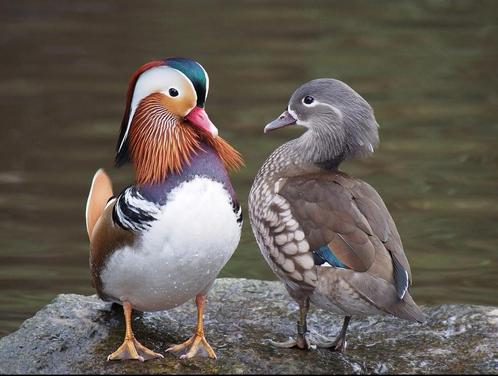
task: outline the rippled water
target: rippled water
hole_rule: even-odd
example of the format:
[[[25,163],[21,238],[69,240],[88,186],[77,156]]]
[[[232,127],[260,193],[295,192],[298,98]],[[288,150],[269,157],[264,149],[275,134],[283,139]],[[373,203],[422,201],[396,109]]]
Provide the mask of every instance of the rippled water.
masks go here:
[[[498,29],[498,3],[491,1],[346,2],[282,1],[269,4],[259,1],[233,2],[96,1],[47,2],[23,1],[0,2],[0,110],[1,116],[0,167],[0,335],[7,334],[60,292],[92,293],[88,268],[88,245],[84,223],[84,206],[92,174],[101,165],[110,171],[116,187],[123,187],[131,181],[131,169],[112,169],[113,153],[123,109],[128,76],[145,61],[170,56],[188,56],[200,60],[210,74],[211,88],[206,109],[220,130],[244,155],[248,166],[232,178],[244,209],[250,185],[259,165],[276,146],[300,133],[289,129],[263,136],[262,126],[282,111],[291,92],[304,81],[319,77],[335,77],[347,82],[373,105],[380,126],[381,146],[371,159],[346,163],[342,169],[371,183],[382,195],[395,218],[411,263],[414,279],[413,296],[422,304],[450,302],[497,304],[498,142]],[[274,278],[261,257],[246,218],[241,245],[221,275],[270,279]]]

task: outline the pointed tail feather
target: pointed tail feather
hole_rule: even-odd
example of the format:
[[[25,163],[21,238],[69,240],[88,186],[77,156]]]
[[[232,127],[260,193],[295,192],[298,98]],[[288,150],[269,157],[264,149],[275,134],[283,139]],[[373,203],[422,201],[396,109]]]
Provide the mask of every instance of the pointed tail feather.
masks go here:
[[[406,293],[403,299],[399,301],[400,302],[393,307],[393,312],[396,316],[412,321],[416,321],[422,323],[426,321],[426,315],[422,312],[420,308],[414,301],[410,294],[411,293]]]
[[[348,269],[344,269],[326,268],[331,270],[335,274],[343,278],[364,300],[369,302],[378,309],[404,319],[412,321],[424,322],[426,318],[424,314],[414,301],[409,291],[405,292],[403,299],[399,298],[396,287],[394,284],[383,279],[367,273],[360,273],[352,271]]]
[[[94,175],[88,198],[86,208],[86,222],[87,232],[90,240],[95,225],[97,221],[101,216],[109,199],[113,194],[112,187],[112,183],[109,177],[103,169],[99,169]]]

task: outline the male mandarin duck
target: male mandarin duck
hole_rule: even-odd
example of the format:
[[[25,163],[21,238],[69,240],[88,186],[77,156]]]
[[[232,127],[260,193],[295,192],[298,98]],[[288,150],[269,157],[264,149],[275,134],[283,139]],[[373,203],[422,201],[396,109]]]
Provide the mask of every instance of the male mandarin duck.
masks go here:
[[[273,344],[283,347],[298,347],[305,350],[316,345],[343,352],[346,346],[346,331],[352,315],[388,314],[414,321],[423,321],[425,317],[408,292],[411,281],[410,267],[394,222],[379,194],[370,185],[339,170],[342,161],[371,154],[378,142],[378,127],[371,106],[349,86],[335,79],[317,79],[304,84],[293,93],[286,109],[280,116],[265,127],[265,132],[292,125],[301,125],[307,132],[276,149],[263,164],[252,185],[248,203],[251,223],[257,242],[266,261],[299,306],[300,316],[297,327],[297,337],[286,342]],[[311,344],[306,335],[307,331],[306,318],[310,302],[323,309],[333,311],[345,316],[342,329],[334,341]]]
[[[197,61],[181,58],[169,58],[165,60],[149,62],[138,69],[130,79],[125,112],[117,145],[116,163],[118,167],[129,160],[134,165],[135,183],[113,197],[110,178],[101,169],[95,174],[87,202],[86,216],[87,230],[90,240],[90,262],[93,284],[102,299],[123,305],[126,327],[124,343],[113,353],[108,356],[108,360],[138,359],[142,361],[163,356],[146,348],[135,339],[131,325],[132,310],[149,311],[165,310],[178,306],[195,297],[198,313],[195,333],[188,341],[165,350],[188,358],[194,357],[202,347],[211,358],[217,357],[203,335],[203,308],[207,293],[219,272],[232,255],[240,240],[242,221],[241,209],[226,170],[240,167],[242,163],[241,155],[219,136],[217,129],[207,116],[204,107],[209,88],[209,78],[203,67]]]

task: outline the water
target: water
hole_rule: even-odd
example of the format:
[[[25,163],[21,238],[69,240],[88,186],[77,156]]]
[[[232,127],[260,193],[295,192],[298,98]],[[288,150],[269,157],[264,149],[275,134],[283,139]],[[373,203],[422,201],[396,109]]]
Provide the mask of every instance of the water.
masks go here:
[[[380,126],[381,147],[370,160],[347,162],[342,169],[371,183],[380,192],[395,219],[411,263],[414,278],[413,295],[420,304],[455,303],[497,304],[498,136],[498,29],[498,3],[491,1],[347,2],[230,2],[96,1],[46,2],[26,1],[0,2],[0,109],[1,117],[0,178],[0,335],[6,335],[59,293],[92,294],[88,265],[88,244],[84,223],[84,207],[91,178],[98,166],[108,169],[118,189],[131,182],[131,168],[112,169],[113,152],[121,119],[128,76],[145,61],[170,56],[190,56],[202,62],[211,76],[211,89],[206,108],[223,136],[244,154],[247,166],[232,179],[245,210],[248,191],[259,165],[274,148],[300,132],[287,129],[264,136],[261,128],[283,110],[292,91],[304,81],[319,77],[335,77],[347,82],[373,105]],[[241,245],[221,275],[273,279],[257,248],[246,217]]]

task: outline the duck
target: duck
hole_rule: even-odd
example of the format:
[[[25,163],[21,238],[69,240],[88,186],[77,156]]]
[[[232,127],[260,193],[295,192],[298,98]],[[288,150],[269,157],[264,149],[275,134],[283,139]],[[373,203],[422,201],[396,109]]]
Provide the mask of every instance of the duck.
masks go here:
[[[153,312],[171,309],[193,299],[197,307],[197,323],[193,336],[184,342],[170,347],[165,351],[186,359],[206,354],[211,358],[216,358],[216,354],[204,336],[203,314],[207,294],[216,277],[235,251],[241,236],[242,210],[231,182],[228,171],[239,169],[243,163],[240,153],[221,137],[205,109],[209,88],[209,76],[201,64],[189,58],[173,57],[146,63],[135,71],[129,81],[125,109],[116,149],[115,163],[117,167],[131,162],[134,172],[134,182],[114,196],[110,176],[101,168],[94,174],[86,206],[86,227],[90,243],[90,267],[93,286],[101,299],[123,306],[125,325],[125,337],[122,345],[108,356],[107,360],[145,360],[163,358],[163,355],[145,347],[135,338],[132,327],[132,311]]]
[[[270,340],[271,345],[286,348],[309,349],[319,347],[343,353],[347,345],[346,334],[352,316],[389,315],[416,322],[423,322],[425,316],[408,291],[412,281],[410,266],[394,221],[381,197],[371,185],[340,170],[340,166],[343,161],[370,156],[379,143],[378,125],[372,108],[366,100],[344,82],[331,78],[319,78],[303,84],[292,94],[284,112],[264,127],[264,133],[287,127],[303,127],[305,132],[274,150],[262,165],[253,182],[248,199],[249,218],[255,238],[265,260],[299,307],[299,317],[296,337],[282,342]],[[307,315],[311,304],[344,317],[342,328],[335,339],[329,339],[323,336],[315,340],[308,336]]]

